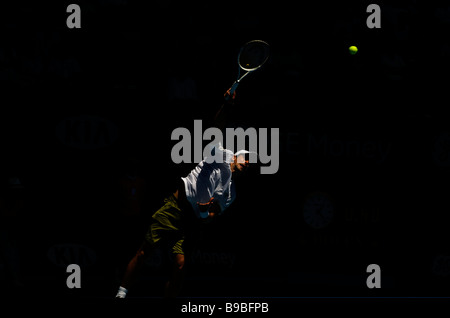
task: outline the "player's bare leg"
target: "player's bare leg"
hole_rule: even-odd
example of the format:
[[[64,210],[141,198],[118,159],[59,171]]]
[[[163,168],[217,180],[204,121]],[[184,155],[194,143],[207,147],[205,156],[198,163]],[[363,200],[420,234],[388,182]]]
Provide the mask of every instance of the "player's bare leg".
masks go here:
[[[127,292],[130,287],[134,282],[139,275],[141,271],[144,264],[146,258],[150,256],[154,249],[145,241],[142,245],[138,250],[135,255],[130,261],[127,266],[119,291],[116,297],[119,298],[124,298]]]
[[[177,297],[182,287],[184,276],[184,268],[185,258],[183,254],[175,254],[173,268],[171,276],[165,287],[164,296],[166,298],[173,298]]]

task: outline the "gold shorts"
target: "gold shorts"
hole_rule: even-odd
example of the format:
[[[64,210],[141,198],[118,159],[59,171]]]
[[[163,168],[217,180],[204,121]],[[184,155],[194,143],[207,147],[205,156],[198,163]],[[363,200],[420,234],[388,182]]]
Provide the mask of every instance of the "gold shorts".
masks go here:
[[[145,236],[146,241],[153,247],[163,242],[169,246],[174,254],[184,254],[183,245],[184,245],[185,235],[182,219],[182,212],[179,206],[176,198],[171,194],[168,198],[164,199],[164,205],[156,212],[152,215],[152,222]]]

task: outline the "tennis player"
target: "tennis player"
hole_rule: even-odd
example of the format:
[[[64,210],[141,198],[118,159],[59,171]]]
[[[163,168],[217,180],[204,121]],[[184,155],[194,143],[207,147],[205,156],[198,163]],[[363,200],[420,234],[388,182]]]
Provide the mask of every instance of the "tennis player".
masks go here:
[[[173,266],[171,275],[165,286],[164,293],[164,298],[174,298],[179,294],[183,282],[186,246],[185,242],[189,240],[192,234],[205,224],[210,222],[225,211],[235,199],[235,177],[244,173],[248,169],[249,165],[246,155],[251,152],[243,150],[234,153],[218,144],[213,149],[211,153],[216,158],[222,158],[223,160],[212,161],[205,158],[185,177],[180,179],[175,192],[164,200],[164,204],[152,217],[152,221],[141,246],[128,264],[121,284],[115,298],[125,298],[130,287],[135,280],[147,257],[151,255],[157,245],[169,248],[173,259]],[[225,112],[234,104],[235,94],[221,107],[214,120],[223,127]]]

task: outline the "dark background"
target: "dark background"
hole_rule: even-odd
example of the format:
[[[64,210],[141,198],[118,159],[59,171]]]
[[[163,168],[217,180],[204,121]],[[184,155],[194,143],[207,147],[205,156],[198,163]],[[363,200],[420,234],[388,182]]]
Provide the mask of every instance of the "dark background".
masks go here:
[[[245,127],[280,128],[280,167],[275,175],[260,175],[257,170],[239,184],[238,197],[221,221],[209,228],[189,260],[182,297],[300,297],[319,296],[448,297],[450,262],[448,223],[449,204],[450,142],[447,108],[450,6],[422,1],[377,2],[381,8],[381,30],[366,27],[368,1],[324,3],[234,3],[163,1],[97,1],[77,1],[81,8],[81,29],[66,28],[67,2],[2,4],[0,22],[0,45],[2,221],[2,254],[0,273],[8,295],[25,299],[43,295],[65,299],[104,300],[115,296],[124,267],[141,242],[153,212],[159,208],[164,197],[173,190],[176,179],[187,174],[196,164],[175,165],[169,154],[176,142],[169,139],[175,127],[193,128],[193,119],[210,120],[223,101],[222,96],[235,80],[239,47],[251,39],[263,39],[271,45],[271,57],[264,68],[246,78],[238,88],[236,104],[240,106],[236,123]],[[317,230],[304,221],[303,206],[309,193],[326,193],[334,203],[335,215],[330,224]],[[153,259],[130,297],[159,297],[166,276],[164,253]],[[82,269],[82,288],[74,291],[66,288],[67,264],[78,263]],[[345,150],[356,142],[361,147],[375,144],[390,149],[385,159]],[[381,268],[382,289],[373,290],[366,287],[367,265],[378,264]],[[356,45],[360,50],[355,56],[348,53],[349,45]],[[127,174],[137,176],[134,186]]]

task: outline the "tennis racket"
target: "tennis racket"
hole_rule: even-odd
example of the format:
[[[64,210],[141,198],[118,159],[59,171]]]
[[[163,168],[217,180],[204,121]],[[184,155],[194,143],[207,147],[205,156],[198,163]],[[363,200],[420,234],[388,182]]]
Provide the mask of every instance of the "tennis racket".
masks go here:
[[[228,91],[228,94],[225,95],[225,99],[228,100],[234,93],[242,79],[251,73],[262,67],[262,66],[268,59],[270,51],[268,43],[261,40],[254,40],[249,42],[242,46],[238,55],[238,74],[237,79]],[[242,72],[246,72],[244,73],[241,75]]]

